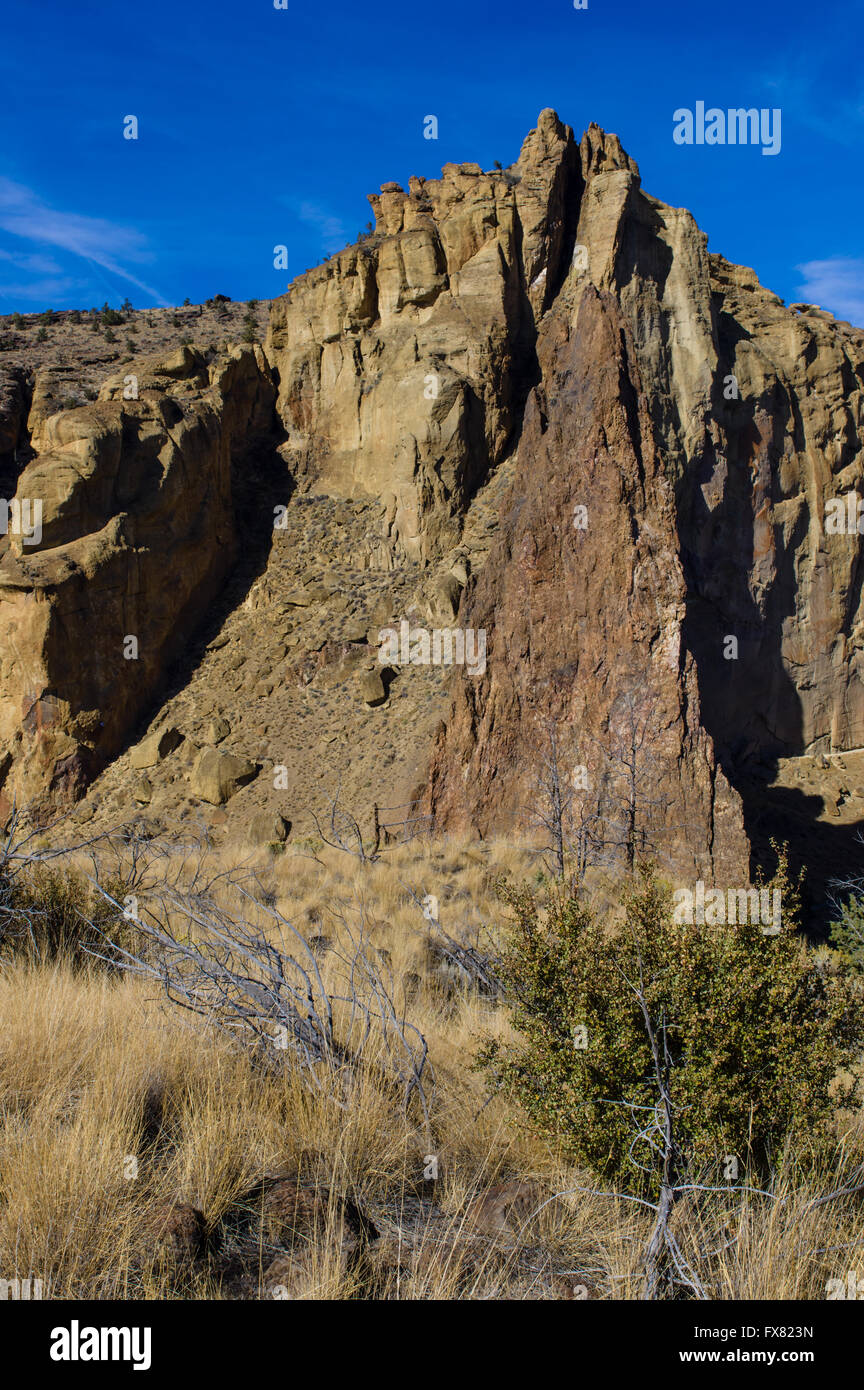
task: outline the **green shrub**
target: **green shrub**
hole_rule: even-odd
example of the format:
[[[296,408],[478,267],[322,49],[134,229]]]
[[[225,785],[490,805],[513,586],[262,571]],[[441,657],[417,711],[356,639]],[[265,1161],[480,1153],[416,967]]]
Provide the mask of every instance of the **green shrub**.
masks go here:
[[[129,935],[128,926],[120,913],[99,894],[81,873],[33,860],[11,879],[0,874],[0,956],[15,956],[41,962],[62,960],[78,969],[95,962],[89,951],[110,954],[110,942],[121,945]],[[124,889],[119,883],[106,885],[106,890],[122,902]]]
[[[297,840],[294,845],[295,852],[300,853],[307,853],[314,856],[320,853],[325,847],[323,840],[317,837],[311,836],[302,837]]]
[[[832,924],[830,938],[833,945],[856,971],[864,973],[864,898],[853,893],[841,909],[840,918]]]
[[[864,1028],[862,985],[849,973],[813,956],[795,930],[796,896],[783,855],[773,885],[783,892],[784,922],[779,935],[765,935],[759,925],[690,926],[673,923],[671,893],[648,866],[622,896],[623,920],[600,920],[584,902],[552,888],[540,906],[530,890],[501,887],[515,917],[498,966],[513,1006],[513,1023],[521,1040],[513,1044],[485,1041],[477,1065],[508,1089],[539,1129],[557,1139],[569,1155],[624,1190],[657,1192],[662,1154],[638,1133],[657,1106],[660,1092],[640,992],[658,1045],[665,1031],[678,1166],[696,1172],[734,1155],[753,1172],[764,1171],[786,1153],[801,1161],[824,1156],[832,1141],[832,1080],[857,1057]],[[859,1083],[847,1072],[850,1089]]]

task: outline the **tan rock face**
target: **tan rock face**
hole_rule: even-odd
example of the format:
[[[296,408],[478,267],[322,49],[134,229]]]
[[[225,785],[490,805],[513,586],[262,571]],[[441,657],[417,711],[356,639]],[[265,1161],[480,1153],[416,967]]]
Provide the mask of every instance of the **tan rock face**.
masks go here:
[[[129,729],[158,688],[168,662],[177,654],[210,604],[234,556],[236,542],[231,497],[231,454],[245,435],[264,425],[273,394],[260,350],[236,349],[209,367],[186,348],[166,363],[142,363],[138,399],[123,400],[123,382],[107,384],[98,403],[52,416],[37,426],[32,439],[37,455],[19,476],[16,496],[42,502],[42,534],[35,545],[12,533],[0,558],[0,744],[7,761],[1,795],[27,805],[73,800],[121,746]]]
[[[533,358],[534,314],[550,300],[559,278],[567,225],[566,191],[581,179],[572,132],[546,111],[511,171],[484,175],[477,166],[445,165],[440,181],[412,179],[408,194],[391,184],[370,199],[376,216],[376,233],[295,282],[289,294],[273,304],[267,352],[280,373],[279,411],[289,437],[284,454],[296,472],[325,490],[348,496],[379,495],[385,504],[382,555],[375,566],[387,569],[395,556],[428,559],[440,545],[458,540],[458,516],[478,484],[503,456],[512,439],[527,386],[536,369]]]

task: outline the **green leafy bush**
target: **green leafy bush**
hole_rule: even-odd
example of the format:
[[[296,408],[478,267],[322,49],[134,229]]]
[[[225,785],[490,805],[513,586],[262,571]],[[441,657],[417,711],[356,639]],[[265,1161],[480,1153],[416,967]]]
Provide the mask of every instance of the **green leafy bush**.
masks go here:
[[[657,1192],[662,1154],[641,1132],[658,1105],[660,1092],[646,1016],[659,1049],[664,1036],[667,1085],[675,1118],[676,1148],[685,1166],[696,1172],[734,1155],[755,1173],[791,1154],[800,1161],[823,1156],[832,1142],[832,1080],[857,1058],[864,1029],[864,986],[849,972],[813,955],[795,931],[796,895],[783,855],[772,886],[783,891],[784,921],[779,935],[764,935],[760,924],[686,926],[674,923],[671,893],[648,866],[622,895],[622,913],[604,920],[562,890],[551,888],[541,905],[530,890],[501,886],[514,918],[498,967],[511,1001],[518,1042],[485,1041],[477,1065],[512,1093],[538,1128],[557,1139],[569,1155],[625,1190]],[[858,1083],[847,1071],[850,1090]]]
[[[832,944],[852,967],[859,972],[864,973],[864,898],[853,893],[842,907],[839,919],[832,924],[830,940]]]

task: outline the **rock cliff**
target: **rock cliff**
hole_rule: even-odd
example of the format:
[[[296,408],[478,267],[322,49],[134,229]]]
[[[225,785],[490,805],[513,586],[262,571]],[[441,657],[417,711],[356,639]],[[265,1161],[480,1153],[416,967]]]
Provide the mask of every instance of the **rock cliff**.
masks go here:
[[[746,877],[748,851],[738,799],[717,765],[710,738],[701,726],[695,663],[683,640],[687,592],[678,552],[674,490],[652,436],[649,407],[629,327],[614,296],[578,280],[564,289],[542,323],[538,347],[543,379],[530,398],[499,539],[462,606],[460,621],[487,634],[488,665],[481,679],[460,676],[451,715],[439,739],[429,790],[429,806],[438,823],[500,833],[538,808],[537,770],[547,756],[551,722],[565,799],[575,791],[581,804],[573,813],[605,859],[615,847],[626,854],[628,784],[634,780],[634,842],[682,870],[692,867],[706,879]]]
[[[589,811],[611,824],[627,797],[627,745],[638,741],[638,834],[681,873],[740,880],[773,777],[807,788],[780,798],[807,825],[820,818],[818,766],[863,746],[861,535],[826,525],[835,498],[864,493],[864,333],[811,305],[786,306],[749,271],[711,253],[692,216],[649,195],[617,138],[592,125],[578,142],[553,111],[544,111],[509,169],[445,165],[440,178],[385,185],[372,197],[375,231],[297,280],[272,306],[262,349],[184,354],[146,374],[139,402],[123,401],[119,377],[92,406],[58,413],[50,392],[0,353],[0,462],[36,452],[17,479],[18,495],[44,497],[44,534],[38,549],[0,540],[0,752],[8,796],[74,797],[122,748],[142,714],[164,725],[159,689],[178,642],[190,646],[230,566],[243,519],[231,497],[231,463],[263,432],[283,468],[286,522],[169,711],[182,714],[186,768],[207,745],[214,716],[232,729],[232,753],[264,766],[285,765],[282,785],[262,777],[241,788],[228,806],[292,822],[316,798],[322,762],[355,798],[417,798],[439,828],[487,832],[527,826],[542,743],[553,724],[563,757],[586,774]],[[401,659],[376,675],[377,628],[402,620],[486,632],[484,671],[435,671]],[[146,778],[155,809],[196,805],[187,774],[157,767]],[[131,803],[131,783],[123,756],[99,780],[113,815]],[[850,829],[864,816],[864,788],[831,787],[833,813]],[[138,634],[139,661],[122,660],[125,635]]]
[[[134,379],[107,380],[96,403],[36,420],[31,442],[36,455],[17,478],[17,497],[41,504],[41,535],[9,532],[0,561],[0,744],[5,752],[3,796],[26,806],[74,801],[121,747],[131,727],[157,691],[169,662],[214,598],[235,557],[236,541],[231,493],[231,457],[240,440],[271,426],[273,392],[260,349],[238,349],[208,367],[196,352],[183,347],[167,359],[140,363]]]

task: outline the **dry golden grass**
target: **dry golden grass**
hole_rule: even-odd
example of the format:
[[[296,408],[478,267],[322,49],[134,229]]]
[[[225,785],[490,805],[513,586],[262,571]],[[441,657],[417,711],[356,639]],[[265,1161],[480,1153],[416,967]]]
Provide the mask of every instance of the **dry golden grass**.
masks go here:
[[[639,1298],[642,1253],[652,1224],[651,1212],[622,1198],[575,1190],[598,1187],[592,1176],[565,1164],[500,1096],[489,1099],[470,1065],[481,1033],[508,1030],[506,1010],[441,979],[429,954],[421,900],[437,896],[442,927],[454,936],[501,920],[492,880],[503,870],[525,879],[538,867],[526,851],[495,843],[478,847],[449,842],[402,846],[370,866],[328,849],[257,858],[255,866],[277,909],[305,935],[331,939],[320,960],[326,984],[338,980],[343,934],[362,922],[384,962],[395,1000],[428,1041],[435,1076],[428,1127],[416,1106],[406,1114],[374,1065],[357,1071],[341,1106],[326,1092],[315,1096],[291,1070],[265,1070],[228,1039],[166,1001],[151,983],[93,969],[5,960],[0,974],[0,1279],[41,1278],[47,1296],[79,1298],[526,1298],[575,1296]],[[830,1186],[789,1185],[780,1201],[722,1193],[682,1199],[673,1219],[681,1249],[714,1299],[824,1299],[826,1282],[856,1268],[864,1221],[858,1196],[812,1205]],[[315,1238],[282,1251],[252,1219],[237,1236],[238,1204],[265,1174],[292,1174],[321,1195],[325,1216]],[[561,1193],[522,1231],[477,1229],[465,1218],[472,1199],[502,1179],[533,1178],[550,1193]],[[167,1256],[157,1237],[168,1204],[180,1201],[200,1209],[213,1236],[210,1254],[178,1261]],[[354,1203],[374,1224],[378,1238],[346,1258],[344,1199]],[[864,1158],[864,1135],[857,1119],[847,1120],[844,1144],[847,1171]],[[430,1154],[438,1160],[437,1180],[423,1181]]]

